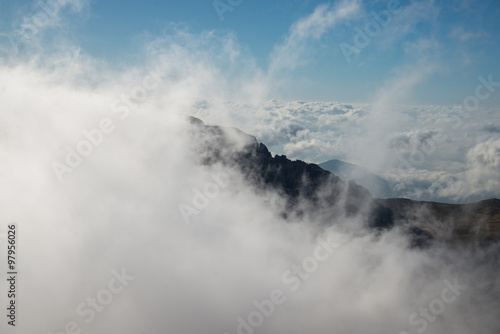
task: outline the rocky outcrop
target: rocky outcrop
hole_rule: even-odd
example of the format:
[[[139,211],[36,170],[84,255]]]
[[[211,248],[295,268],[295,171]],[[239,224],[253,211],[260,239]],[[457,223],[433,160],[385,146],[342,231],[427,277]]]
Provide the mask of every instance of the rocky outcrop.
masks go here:
[[[273,157],[265,145],[258,142],[256,138],[237,129],[205,125],[201,120],[191,117],[190,121],[193,141],[193,148],[200,163],[206,165],[219,163],[240,171],[257,192],[264,192],[270,189],[280,194],[285,200],[285,205],[281,210],[281,215],[285,218],[299,218],[307,217],[319,224],[330,225],[342,217],[358,216],[368,226],[378,232],[388,229],[398,225],[409,235],[411,246],[420,247],[428,245],[431,240],[456,241],[472,240],[493,241],[500,239],[500,201],[495,199],[472,204],[460,205],[414,201],[406,199],[375,199],[368,190],[352,181],[346,183],[334,174],[324,170],[317,165],[304,162],[299,160],[293,161],[281,154]]]

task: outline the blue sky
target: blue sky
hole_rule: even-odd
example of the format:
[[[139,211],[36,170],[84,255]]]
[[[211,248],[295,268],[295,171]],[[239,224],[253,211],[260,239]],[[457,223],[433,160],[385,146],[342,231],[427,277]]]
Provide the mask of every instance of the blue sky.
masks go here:
[[[223,130],[229,140],[220,142],[219,131],[209,128],[201,134],[186,122],[186,115],[196,116],[208,125],[234,127],[253,136],[273,153],[317,164],[335,158],[358,165],[386,179],[395,196],[419,200],[461,203],[500,197],[500,142],[499,1],[402,0],[390,16],[390,22],[377,24],[371,12],[384,14],[392,0],[339,0],[332,1],[244,0],[220,19],[211,0],[156,1],[76,0],[0,0],[0,202],[2,206],[0,237],[12,221],[20,224],[23,278],[17,331],[7,331],[7,323],[0,324],[0,333],[229,333],[250,332],[241,322],[262,310],[278,289],[285,291],[289,304],[279,306],[254,333],[413,333],[412,314],[434,307],[443,284],[469,285],[455,304],[446,304],[446,313],[427,323],[431,333],[500,333],[498,317],[500,289],[498,254],[463,250],[448,255],[439,241],[433,253],[408,247],[407,225],[428,226],[433,235],[448,239],[451,221],[432,222],[424,209],[415,213],[415,219],[376,237],[364,228],[367,218],[344,213],[346,191],[330,192],[326,182],[312,208],[298,196],[294,211],[285,221],[281,213],[290,207],[280,192],[260,188],[252,176],[230,162],[255,144],[252,138]],[[313,275],[295,294],[282,283],[291,265],[304,264],[317,253],[318,241],[343,244]],[[119,295],[115,295],[116,272],[137,277]],[[199,209],[186,223],[185,205]],[[340,45],[357,51],[346,60]],[[331,212],[316,209],[334,198]],[[102,312],[92,312],[91,300],[100,302]],[[477,100],[480,106],[466,109],[461,103]],[[495,82],[479,86],[478,77]],[[372,37],[362,43],[359,31]],[[206,147],[205,138],[221,147]],[[485,259],[491,259],[492,272],[487,270]],[[476,231],[487,229],[479,219]],[[368,201],[359,211],[370,210]]]
[[[287,87],[276,92],[273,98],[292,100],[358,102],[371,102],[384,82],[403,70],[416,65],[432,69],[416,84],[404,102],[408,104],[435,104],[448,105],[458,103],[476,88],[478,75],[500,78],[499,61],[500,3],[496,1],[395,1],[399,13],[391,14],[391,21],[371,38],[367,46],[362,48],[348,63],[340,48],[341,42],[353,45],[358,29],[365,31],[366,24],[376,22],[371,13],[386,10],[389,2],[385,1],[347,1],[358,5],[355,13],[326,28],[319,37],[312,37],[306,43],[306,50],[299,64],[283,74],[288,82]],[[233,6],[226,0],[217,3],[233,8],[219,16],[213,2],[196,0],[174,1],[147,0],[143,1],[95,1],[61,0],[60,3],[73,3],[62,8],[53,26],[44,27],[43,36],[45,41],[64,40],[79,47],[85,53],[93,57],[124,66],[140,61],[143,41],[170,33],[173,26],[184,28],[195,34],[210,31],[234,34],[240,46],[245,49],[263,71],[268,70],[273,50],[289,36],[292,26],[312,14],[319,6],[327,4],[332,11],[342,4],[338,1],[316,1],[254,0],[232,1]],[[29,22],[49,1],[0,1],[1,29],[5,35],[17,30],[24,20]],[[482,104],[497,106],[500,102],[497,95]]]

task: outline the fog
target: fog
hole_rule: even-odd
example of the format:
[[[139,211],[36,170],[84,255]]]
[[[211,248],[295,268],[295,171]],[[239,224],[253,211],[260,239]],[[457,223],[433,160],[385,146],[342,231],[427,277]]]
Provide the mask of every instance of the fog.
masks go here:
[[[407,238],[398,228],[378,234],[362,225],[362,218],[342,215],[322,228],[307,219],[283,219],[279,214],[283,199],[271,190],[257,194],[252,184],[236,169],[217,164],[209,167],[198,164],[192,147],[203,143],[193,142],[185,115],[197,114],[208,125],[240,126],[245,130],[258,127],[258,119],[249,114],[235,116],[230,101],[257,107],[272,97],[275,80],[271,71],[259,69],[232,36],[214,33],[192,34],[182,29],[159,39],[145,42],[141,61],[134,67],[112,66],[73,47],[54,52],[38,51],[27,60],[7,60],[0,66],[0,152],[4,162],[0,167],[2,234],[8,224],[18,223],[18,323],[9,333],[267,333],[497,333],[500,327],[500,297],[498,246],[455,248],[437,243],[427,249],[411,249]],[[481,182],[474,155],[486,150],[491,156],[499,141],[488,141],[467,156],[472,166],[468,181]],[[366,147],[360,139],[356,156],[366,152],[385,154],[383,144]],[[378,111],[391,103],[388,93],[381,92],[375,104]],[[5,259],[6,239],[3,233],[1,253]],[[381,132],[363,140],[381,139]],[[4,278],[0,291],[9,288]],[[183,211],[190,207],[189,220]],[[2,332],[8,327],[2,320]]]

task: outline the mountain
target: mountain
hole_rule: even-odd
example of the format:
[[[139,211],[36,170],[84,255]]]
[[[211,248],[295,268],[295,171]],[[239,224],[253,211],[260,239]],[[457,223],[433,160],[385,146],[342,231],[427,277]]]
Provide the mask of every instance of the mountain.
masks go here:
[[[399,198],[393,198],[391,199],[382,199],[377,201],[391,210],[396,222],[413,221],[421,229],[427,232],[435,238],[441,240],[449,241],[455,243],[462,241],[471,242],[477,241],[481,242],[496,241],[500,240],[500,199],[492,199],[466,204],[450,204],[433,202],[417,201]]]
[[[394,197],[390,184],[384,179],[364,168],[353,164],[336,159],[333,159],[319,164],[319,166],[325,170],[329,171],[341,178],[343,181],[353,180],[358,184],[369,190],[375,197],[382,198],[387,198]]]
[[[315,164],[306,163],[299,160],[291,161],[284,155],[277,155],[273,157],[264,144],[258,142],[255,137],[233,128],[206,125],[199,119],[190,116],[192,146],[200,164],[205,165],[221,164],[228,168],[233,168],[241,173],[256,192],[264,195],[269,189],[280,194],[285,200],[284,206],[280,208],[280,215],[286,219],[300,219],[307,218],[321,226],[329,226],[342,217],[359,217],[363,223],[377,233],[397,226],[408,235],[411,246],[424,246],[433,240],[455,243],[466,242],[484,242],[500,240],[500,200],[494,199],[464,205],[417,201],[402,198],[382,199],[375,198],[367,189],[353,181],[344,182],[336,175]]]

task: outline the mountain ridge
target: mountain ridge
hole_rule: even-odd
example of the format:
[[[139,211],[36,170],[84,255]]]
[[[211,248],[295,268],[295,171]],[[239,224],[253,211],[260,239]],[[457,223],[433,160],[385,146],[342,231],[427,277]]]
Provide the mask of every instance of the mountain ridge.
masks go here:
[[[197,118],[189,117],[189,121],[192,126],[192,136],[196,143],[195,148],[201,165],[211,165],[219,163],[239,170],[258,192],[273,189],[286,199],[286,203],[280,215],[286,219],[291,217],[300,218],[307,216],[323,225],[331,224],[341,216],[350,217],[359,216],[367,226],[377,231],[388,230],[398,225],[408,235],[412,246],[424,246],[434,239],[445,242],[472,241],[487,242],[500,240],[500,199],[492,199],[466,204],[450,204],[434,202],[417,201],[401,198],[392,198],[382,199],[376,198],[365,188],[352,181],[344,182],[336,175],[323,169],[318,165],[299,160],[291,161],[284,155],[272,155],[264,144],[257,141],[256,137],[248,134],[238,129],[207,125]]]
[[[340,177],[343,181],[353,180],[360,185],[366,188],[377,198],[388,198],[395,197],[390,185],[388,181],[364,168],[364,167],[347,162],[337,159],[333,159],[317,164],[323,169],[331,172]]]

